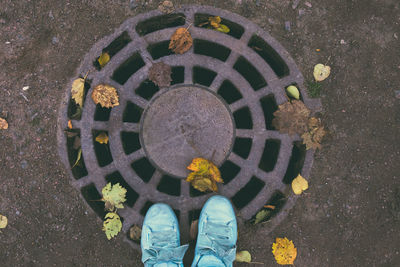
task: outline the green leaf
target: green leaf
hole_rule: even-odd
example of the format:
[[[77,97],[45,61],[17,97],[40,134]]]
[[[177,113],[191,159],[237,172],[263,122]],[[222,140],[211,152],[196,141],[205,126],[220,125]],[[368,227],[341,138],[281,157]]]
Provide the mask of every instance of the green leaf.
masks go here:
[[[251,263],[251,254],[247,251],[241,251],[236,254],[236,256],[235,261],[238,262],[242,262]]]
[[[225,25],[221,24],[220,23],[218,28],[215,29],[218,31],[224,33],[229,33],[230,31],[229,27]]]
[[[101,54],[97,61],[98,61],[99,64],[102,69],[107,63],[108,63],[110,59],[110,55],[106,52],[105,52]]]
[[[254,223],[255,224],[257,224],[263,221],[270,215],[271,211],[269,210],[264,209],[260,211],[256,214],[256,217]]]
[[[77,165],[81,158],[82,154],[82,149],[80,148],[78,152],[77,158],[73,166],[71,167],[73,168]]]
[[[119,183],[112,185],[110,184],[112,183],[108,183],[102,190],[102,194],[103,196],[102,200],[107,203],[106,204],[107,209],[111,211],[115,208],[123,208],[123,204],[122,203],[126,201],[126,194],[127,190],[121,186],[120,185]]]
[[[6,216],[0,214],[0,229],[2,229],[6,227],[8,223],[8,220]]]
[[[286,89],[288,96],[292,97],[298,100],[299,100],[300,96],[300,94],[298,88],[295,86],[291,85],[292,86],[288,86]]]
[[[106,214],[104,223],[103,224],[103,230],[106,234],[108,240],[109,240],[114,237],[120,232],[122,228],[122,224],[120,218],[117,213],[111,212],[110,212]]]

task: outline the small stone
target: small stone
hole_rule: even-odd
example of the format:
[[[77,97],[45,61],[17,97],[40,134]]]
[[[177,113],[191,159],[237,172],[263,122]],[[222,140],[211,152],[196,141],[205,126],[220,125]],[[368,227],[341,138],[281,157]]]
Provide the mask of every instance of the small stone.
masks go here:
[[[310,8],[312,7],[312,4],[309,2],[305,2],[305,5]]]
[[[26,169],[28,166],[28,162],[26,160],[22,160],[21,163],[21,167],[22,169]]]
[[[52,39],[52,44],[55,45],[59,43],[59,40],[55,35]]]
[[[20,215],[20,211],[16,210],[16,215]]]
[[[303,16],[305,13],[305,9],[299,9],[298,14],[299,12],[299,16]]]
[[[6,41],[5,44],[10,44],[10,42],[8,41]]]
[[[54,19],[54,16],[51,10],[48,15],[50,19]]]
[[[133,10],[137,8],[138,6],[138,2],[137,4],[136,0],[130,0],[130,4],[129,5],[131,10]]]
[[[21,89],[24,91],[25,91],[29,90],[29,86],[25,86]]]
[[[291,25],[290,21],[286,21],[285,24],[285,30],[290,32],[291,30]]]
[[[347,43],[342,39],[340,42],[341,45],[343,45]]]
[[[398,39],[398,37],[397,33],[393,33],[395,34],[393,35],[395,39]]]
[[[293,0],[292,7],[294,9],[296,9],[300,1],[301,0]]]
[[[275,22],[272,18],[268,18],[268,22],[273,25],[275,24]]]
[[[396,90],[395,93],[395,97],[398,99],[400,99],[400,90]]]

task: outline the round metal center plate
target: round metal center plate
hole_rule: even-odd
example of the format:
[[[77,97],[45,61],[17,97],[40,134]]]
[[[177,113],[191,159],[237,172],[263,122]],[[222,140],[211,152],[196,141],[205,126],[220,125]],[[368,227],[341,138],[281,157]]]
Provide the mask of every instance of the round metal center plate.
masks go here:
[[[186,168],[194,157],[200,157],[211,159],[218,165],[222,163],[229,154],[233,142],[234,128],[232,117],[226,106],[215,94],[208,90],[194,85],[185,85],[180,87],[168,90],[157,97],[153,101],[145,112],[142,124],[142,138],[145,151],[149,158],[162,170],[171,175],[181,177],[186,177],[188,173]]]

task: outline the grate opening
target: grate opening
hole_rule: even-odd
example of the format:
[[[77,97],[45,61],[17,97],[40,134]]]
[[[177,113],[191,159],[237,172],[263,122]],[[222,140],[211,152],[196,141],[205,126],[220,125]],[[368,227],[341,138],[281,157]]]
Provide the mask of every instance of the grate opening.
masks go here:
[[[136,27],[136,32],[141,36],[157,31],[168,28],[170,28],[184,25],[186,20],[186,16],[182,13],[177,13],[179,14],[170,14],[157,16],[143,21],[139,22]]]
[[[143,110],[142,108],[133,103],[129,101],[127,101],[127,104],[123,114],[123,122],[127,122],[138,123],[140,120]]]
[[[79,120],[81,119],[82,111],[82,107],[81,109],[72,98],[71,96],[68,104],[67,115],[69,119]],[[86,97],[91,85],[91,80],[86,79],[84,85],[84,91],[83,104],[86,98]],[[82,77],[81,77],[79,78],[84,78]]]
[[[207,56],[218,59],[224,62],[226,61],[229,56],[231,52],[231,49],[219,44],[205,40],[199,39],[195,39],[194,42],[194,53]]]
[[[248,81],[252,88],[256,91],[267,85],[267,83],[263,77],[255,67],[247,60],[242,56],[241,55],[234,65],[233,68],[237,71]]]
[[[209,69],[198,66],[194,66],[193,69],[193,83],[197,83],[206,86],[210,86],[215,77],[216,77],[217,73]]]
[[[110,57],[111,58],[121,50],[129,43],[132,41],[128,33],[125,31],[119,36],[115,39],[106,47],[102,50],[102,53],[108,53]],[[100,56],[96,58],[96,59],[93,63],[97,70],[100,70],[101,68],[99,63],[98,60]]]
[[[290,184],[297,175],[301,173],[303,167],[306,154],[306,147],[301,141],[297,141],[293,143],[292,153],[289,162],[285,175],[283,179],[283,183],[288,184]]]
[[[218,94],[223,98],[224,98],[227,103],[230,104],[231,104],[244,97],[242,95],[239,91],[229,80],[225,80],[222,84],[218,90]]]
[[[139,138],[139,134],[135,132],[121,132],[121,140],[124,152],[128,155],[140,149],[141,147],[140,141]]]
[[[229,27],[230,31],[231,32],[227,33],[229,35],[237,39],[240,39],[244,32],[244,28],[240,25],[231,21],[221,17],[221,24],[223,24]],[[195,16],[195,21],[194,23],[196,27],[198,27],[208,21],[208,18],[213,16],[213,15],[201,13],[196,13]],[[205,25],[201,27],[207,27],[207,25]]]
[[[195,197],[202,196],[208,194],[208,192],[202,192],[196,189],[191,186],[190,187],[189,193],[191,197]]]
[[[250,152],[252,145],[252,139],[250,138],[243,138],[237,137],[235,140],[233,148],[233,152],[245,159],[247,159],[250,153]]]
[[[272,121],[274,117],[273,113],[277,110],[278,110],[278,106],[277,106],[275,98],[273,94],[270,94],[266,96],[262,98],[261,98],[260,102],[263,110],[265,120],[266,128],[266,129],[271,130],[275,130],[275,129],[272,125]]]
[[[254,50],[257,54],[261,56],[268,65],[269,65],[279,78],[285,77],[285,76],[289,75],[289,69],[287,65],[277,52],[266,42],[260,37],[256,35],[253,35],[250,40],[248,44],[248,46]]]
[[[130,57],[125,61],[113,72],[112,79],[122,85],[135,73],[141,68],[145,65],[145,63],[142,58],[138,52],[136,52]]]
[[[151,44],[146,48],[153,59],[154,60],[156,60],[162,57],[167,56],[174,54],[174,52],[173,51],[169,49],[169,45],[170,41],[168,40],[160,42],[157,43]]]
[[[190,226],[192,222],[199,219],[201,213],[201,209],[195,209],[197,210],[193,210],[189,211],[188,215],[189,219],[189,226]]]
[[[72,173],[75,179],[77,180],[87,175],[88,175],[88,171],[87,171],[83,156],[82,154],[81,156],[80,163],[79,163],[75,165],[76,160],[78,156],[79,150],[80,149],[74,149],[75,138],[79,138],[80,140],[80,130],[78,129],[72,129],[68,131],[70,132],[77,133],[77,136],[73,137],[68,137],[66,133],[65,135],[67,138],[67,147],[68,157]]]
[[[155,171],[155,169],[152,164],[151,164],[147,158],[144,157],[138,160],[137,160],[131,164],[132,169],[133,169],[140,178],[146,183],[148,183],[152,177]]]
[[[262,171],[268,172],[272,171],[275,167],[279,154],[281,142],[279,139],[267,139],[265,143],[264,150],[258,166]]]
[[[184,67],[182,66],[174,66],[176,67],[172,67],[171,76],[172,82],[171,80],[171,85],[182,83],[184,83]]]
[[[101,104],[97,104],[96,107],[94,116],[94,120],[97,121],[108,121],[110,117],[111,112],[111,108],[104,108],[99,105]]]
[[[149,100],[159,91],[159,87],[154,84],[154,83],[147,79],[143,82],[140,85],[135,91],[136,94],[147,100]]]
[[[220,168],[221,176],[223,180],[225,185],[232,181],[237,175],[240,171],[241,169],[239,166],[228,160],[224,162]]]
[[[129,207],[133,207],[134,203],[136,202],[139,197],[139,194],[131,188],[122,176],[118,171],[116,171],[106,176],[105,178],[107,182],[107,183],[116,184],[118,183],[127,190],[126,197],[126,203]]]
[[[285,196],[281,191],[277,190],[272,195],[270,199],[266,202],[265,206],[268,205],[274,206],[275,207],[274,209],[270,209],[268,210],[269,212],[267,216],[264,220],[264,221],[268,221],[269,220],[278,214],[282,209],[286,203],[287,200]],[[256,217],[256,215],[255,214],[252,219],[254,220]],[[265,208],[263,208],[258,211],[260,211]]]
[[[257,177],[253,176],[248,183],[233,196],[231,200],[236,207],[237,209],[241,209],[251,202],[262,189],[264,187],[265,183]]]
[[[175,178],[167,175],[163,175],[157,187],[157,190],[166,194],[174,196],[180,196],[181,190],[181,179]]]
[[[81,188],[81,193],[84,198],[88,204],[95,212],[99,217],[103,219],[106,214],[105,207],[105,205],[103,201],[99,201],[102,197],[98,191],[93,183]]]
[[[150,201],[146,201],[146,202],[140,211],[140,214],[143,216],[145,216],[147,212],[154,203]]]
[[[99,165],[101,167],[103,167],[110,164],[113,160],[110,149],[110,141],[106,144],[101,144],[95,140],[98,135],[103,132],[107,134],[107,136],[109,136],[107,131],[100,131],[94,130],[92,131],[92,135],[93,141],[95,154]]]
[[[236,128],[241,129],[251,129],[253,128],[253,124],[250,111],[248,107],[244,107],[234,112],[233,115],[236,126]]]

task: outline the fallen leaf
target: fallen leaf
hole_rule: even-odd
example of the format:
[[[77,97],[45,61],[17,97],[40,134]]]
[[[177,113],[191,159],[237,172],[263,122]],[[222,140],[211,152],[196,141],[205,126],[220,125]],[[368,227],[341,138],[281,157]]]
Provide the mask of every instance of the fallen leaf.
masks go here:
[[[300,135],[306,132],[308,128],[307,126],[310,113],[310,110],[306,107],[302,101],[298,100],[295,100],[279,105],[279,109],[273,113],[274,117],[272,121],[272,125],[281,133],[287,133],[290,135],[298,134]]]
[[[254,223],[255,224],[261,223],[262,222],[268,218],[268,217],[271,213],[271,211],[269,210],[264,209],[260,211],[256,214],[256,217]]]
[[[162,12],[167,14],[172,13],[175,9],[173,3],[170,1],[163,1],[158,7],[158,9]]]
[[[321,149],[321,144],[322,140],[326,133],[323,126],[322,125],[320,119],[318,119],[314,117],[313,117],[309,119],[308,128],[308,132],[307,132],[302,135],[301,136],[303,140],[303,144],[305,144],[307,150],[312,149],[316,150],[317,149]]]
[[[218,31],[224,33],[229,33],[230,31],[229,27],[223,24],[219,24],[221,25],[217,28],[215,29]]]
[[[114,237],[120,232],[122,228],[122,224],[120,218],[117,213],[112,212],[108,212],[105,217],[105,221],[103,223],[103,230],[106,234],[108,240],[109,240]]]
[[[331,68],[322,64],[318,64],[316,65],[315,65],[313,74],[316,81],[322,81],[326,79],[330,74]]]
[[[150,67],[148,76],[151,81],[155,84],[160,87],[166,87],[170,86],[172,80],[171,75],[172,72],[171,67],[163,62],[157,62],[159,63],[155,63]]]
[[[276,242],[272,244],[272,252],[274,256],[277,263],[281,265],[293,265],[295,258],[296,260],[297,254],[297,248],[295,248],[293,242],[289,240],[285,237],[286,238],[276,238]]]
[[[77,165],[81,158],[82,154],[82,149],[80,148],[78,152],[77,158],[73,166],[71,167],[73,168]]]
[[[2,118],[0,118],[0,130],[4,130],[8,129],[8,124],[6,120]]]
[[[305,179],[299,174],[298,175],[294,180],[293,180],[291,184],[293,192],[297,195],[299,195],[304,191],[308,189],[308,181]]]
[[[209,173],[216,182],[223,183],[219,169],[210,161],[206,159],[202,158],[194,158],[191,163],[187,168],[188,169],[195,172],[202,173]]]
[[[7,217],[0,214],[0,229],[6,228],[7,224],[8,224],[8,220]]]
[[[102,107],[107,108],[111,108],[119,105],[119,99],[117,91],[115,88],[109,85],[103,84],[101,84],[94,87],[92,94],[92,98],[95,104],[100,104]]]
[[[228,33],[230,31],[229,27],[223,24],[220,24],[221,20],[222,19],[218,16],[213,16],[215,17],[209,17],[209,23],[212,28],[216,30],[224,33]]]
[[[107,144],[109,140],[109,138],[105,132],[101,132],[95,139],[95,141],[101,144]]]
[[[300,96],[300,95],[299,91],[297,87],[293,85],[286,87],[287,94],[291,97],[295,98],[295,99],[299,100]]]
[[[85,79],[83,78],[79,78],[74,80],[72,85],[71,92],[71,96],[75,103],[81,107],[83,106],[84,94],[84,87]]]
[[[170,43],[169,44],[169,48],[177,54],[182,54],[186,52],[191,48],[193,41],[188,29],[182,27],[177,29],[171,37]]]
[[[116,208],[123,208],[123,204],[122,203],[126,201],[126,194],[127,190],[118,183],[113,185],[110,184],[112,183],[108,183],[102,190],[102,194],[103,196],[102,201],[106,202],[107,206],[110,207],[109,210],[114,210],[114,206]]]
[[[247,251],[239,251],[241,252],[237,252],[236,255],[235,261],[238,262],[252,263],[251,262],[251,254]]]
[[[101,68],[103,68],[110,60],[110,56],[107,52],[103,52],[97,60]]]
[[[70,129],[74,128],[72,126],[72,121],[70,120],[68,120],[68,128]]]
[[[193,220],[195,221],[192,221],[190,228],[190,236],[191,240],[196,240],[198,233],[198,220]]]
[[[141,237],[141,233],[142,231],[140,227],[136,225],[134,225],[130,228],[129,232],[129,236],[132,240],[136,241],[140,241]]]
[[[191,182],[191,185],[196,189],[202,192],[210,191],[217,192],[218,188],[216,183],[223,183],[219,169],[210,161],[203,158],[195,158],[187,168],[193,172],[189,174],[186,180],[187,182]]]
[[[203,174],[199,174],[196,172],[192,172],[194,173],[190,173],[187,178],[186,181],[191,183],[192,186],[196,189],[202,192],[212,191],[213,192],[217,192],[218,190],[218,188],[216,182],[210,177],[204,176]]]
[[[264,208],[268,208],[269,209],[274,210],[276,207],[272,205],[264,205]]]

